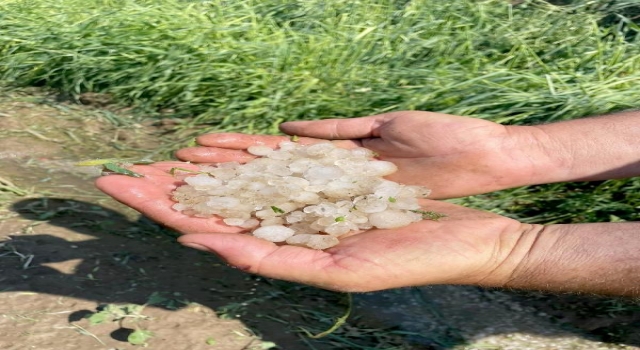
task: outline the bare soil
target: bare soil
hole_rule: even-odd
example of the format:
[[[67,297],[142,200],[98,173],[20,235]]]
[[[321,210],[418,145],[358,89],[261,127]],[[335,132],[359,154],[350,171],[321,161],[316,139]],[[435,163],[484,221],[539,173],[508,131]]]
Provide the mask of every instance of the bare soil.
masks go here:
[[[324,339],[309,339],[300,328],[316,333],[328,329],[346,308],[344,295],[306,286],[258,277],[230,268],[215,257],[176,245],[174,234],[103,195],[92,186],[95,170],[73,166],[76,161],[96,158],[161,157],[159,145],[179,145],[175,135],[167,132],[174,123],[170,118],[159,123],[134,120],[126,110],[115,110],[101,97],[84,98],[85,106],[55,100],[55,96],[36,90],[6,91],[0,91],[0,349],[133,349],[143,347],[156,349],[409,349],[640,349],[640,304],[633,301],[570,295],[559,296],[454,286],[420,287],[354,295],[355,309],[347,324]],[[139,312],[118,321],[108,318],[96,325],[88,319],[110,305],[122,307],[132,304],[146,306]],[[136,330],[148,330],[153,334],[144,345],[132,345],[127,338]]]

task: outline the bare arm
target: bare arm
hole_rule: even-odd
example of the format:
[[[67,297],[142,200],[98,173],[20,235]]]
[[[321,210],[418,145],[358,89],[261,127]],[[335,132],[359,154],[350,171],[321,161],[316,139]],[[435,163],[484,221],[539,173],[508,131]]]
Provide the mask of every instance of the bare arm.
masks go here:
[[[619,178],[640,175],[640,112],[628,112],[535,126],[505,126],[484,120],[426,112],[408,111],[351,119],[330,119],[318,121],[289,122],[281,125],[281,129],[288,134],[336,140],[355,140],[379,153],[383,159],[396,163],[401,170],[391,179],[400,182],[424,185],[433,189],[432,199],[446,198],[470,195],[521,186],[557,182]],[[204,136],[202,140],[207,145],[218,146],[220,136]],[[184,156],[188,161],[194,157]]]
[[[518,243],[513,247],[510,255],[496,271],[499,276],[502,272],[502,279],[497,286],[521,289],[533,289],[558,292],[573,292],[631,296],[636,297],[640,295],[640,223],[595,223],[587,224],[551,225],[527,232],[520,236]],[[485,281],[490,285],[496,283]]]
[[[546,160],[531,159],[534,170],[529,184],[536,184],[571,181],[584,181],[614,179],[631,177],[640,175],[640,111],[635,111],[603,116],[578,119],[570,121],[527,127],[514,127],[529,134],[533,139],[523,141],[539,151],[537,154],[546,154]],[[539,162],[540,166],[536,166],[535,162]]]

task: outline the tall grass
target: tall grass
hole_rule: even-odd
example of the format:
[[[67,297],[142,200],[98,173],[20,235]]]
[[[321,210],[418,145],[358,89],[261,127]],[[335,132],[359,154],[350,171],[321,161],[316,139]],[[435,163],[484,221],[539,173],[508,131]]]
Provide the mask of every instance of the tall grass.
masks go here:
[[[0,0],[0,75],[5,82],[22,85],[46,85],[70,94],[92,91],[112,94],[118,101],[152,111],[173,108],[179,115],[223,129],[250,132],[270,132],[282,120],[357,116],[399,109],[433,110],[492,119],[499,122],[518,123],[572,118],[640,106],[640,46],[628,41],[616,25],[605,29],[597,24],[604,15],[583,5],[558,7],[534,0],[514,7],[505,1],[354,0],[349,2],[317,0],[222,0],[190,2],[171,0],[50,1]]]
[[[640,0],[602,1],[555,1],[569,5],[557,6],[534,0],[515,5],[503,0],[468,0],[446,1],[424,0],[223,0],[201,1],[158,0],[0,0],[0,76],[5,84],[49,86],[72,96],[85,92],[109,93],[120,103],[132,105],[152,116],[161,109],[173,109],[190,124],[210,124],[212,129],[248,132],[274,132],[276,124],[285,120],[359,116],[399,109],[430,110],[477,117],[513,124],[545,122],[640,107],[640,37],[635,17],[640,7]],[[583,185],[551,185],[505,191],[458,201],[532,222],[638,220],[640,179],[632,179]]]

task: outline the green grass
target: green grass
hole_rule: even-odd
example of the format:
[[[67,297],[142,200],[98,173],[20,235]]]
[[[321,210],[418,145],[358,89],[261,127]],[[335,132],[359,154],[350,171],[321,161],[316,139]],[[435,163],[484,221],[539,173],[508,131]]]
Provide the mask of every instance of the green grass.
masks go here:
[[[557,223],[640,221],[640,177],[630,179],[583,183],[564,183],[526,187],[502,191],[454,200],[457,203],[480,208],[511,217],[523,222],[548,224]]]
[[[637,107],[640,90],[640,47],[620,30],[635,33],[633,28],[619,26],[621,19],[607,27],[598,25],[607,14],[588,6],[555,7],[536,0],[513,7],[506,1],[401,1],[397,0],[321,1],[254,0],[190,2],[173,0],[147,1],[120,0],[87,2],[76,0],[38,1],[2,0],[0,4],[0,78],[17,85],[47,85],[74,96],[87,91],[110,93],[121,103],[136,106],[150,115],[162,109],[173,109],[179,117],[189,118],[193,123],[208,123],[219,129],[271,133],[282,120],[352,117],[399,109],[431,110],[480,117],[502,122],[519,123],[556,120]]]
[[[223,130],[253,133],[275,133],[277,124],[285,120],[353,117],[393,110],[410,109],[439,111],[514,124],[546,122],[640,107],[640,50],[638,28],[640,1],[554,1],[562,7],[534,0],[515,5],[497,0],[426,1],[377,0],[343,1],[241,0],[234,1],[122,0],[83,2],[76,0],[0,0],[0,77],[7,85],[46,86],[75,97],[84,92],[110,93],[118,104],[135,106],[142,117],[166,116],[158,111],[174,110],[172,117],[184,118],[181,126],[203,125],[199,130]],[[637,220],[638,179],[593,184],[537,186],[464,199],[459,202],[533,222]]]

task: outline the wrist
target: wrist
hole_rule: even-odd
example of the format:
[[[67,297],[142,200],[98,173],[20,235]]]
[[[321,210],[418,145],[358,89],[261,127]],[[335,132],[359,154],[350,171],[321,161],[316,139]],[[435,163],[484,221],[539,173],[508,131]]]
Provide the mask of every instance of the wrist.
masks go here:
[[[563,181],[569,177],[569,173],[572,166],[572,153],[568,146],[560,142],[543,127],[535,126],[507,126],[508,131],[512,139],[505,147],[513,160],[513,164],[519,176],[513,177],[514,182],[508,187],[515,187],[551,183]]]
[[[585,118],[527,127],[521,127],[528,130],[527,134],[533,139],[539,152],[547,155],[542,163],[534,171],[530,183],[535,184],[570,181],[587,181],[616,179],[636,176],[640,175],[639,153],[640,149],[640,122],[640,112],[628,112],[605,116]]]
[[[514,283],[520,285],[527,279],[528,267],[524,267],[529,263],[530,255],[534,247],[539,243],[539,239],[542,234],[547,228],[546,226],[534,224],[526,224],[517,222],[519,228],[506,230],[500,236],[492,257],[485,265],[483,269],[484,273],[478,274],[479,278],[471,279],[462,284],[480,285],[486,287],[515,287]],[[552,244],[548,241],[543,244]]]
[[[556,292],[575,292],[614,295],[640,296],[640,263],[637,258],[637,252],[640,248],[640,242],[637,238],[640,227],[639,223],[627,222],[625,223],[612,223],[535,225],[529,230],[524,230],[497,271],[496,279],[492,280],[491,286],[520,289],[532,289]]]

